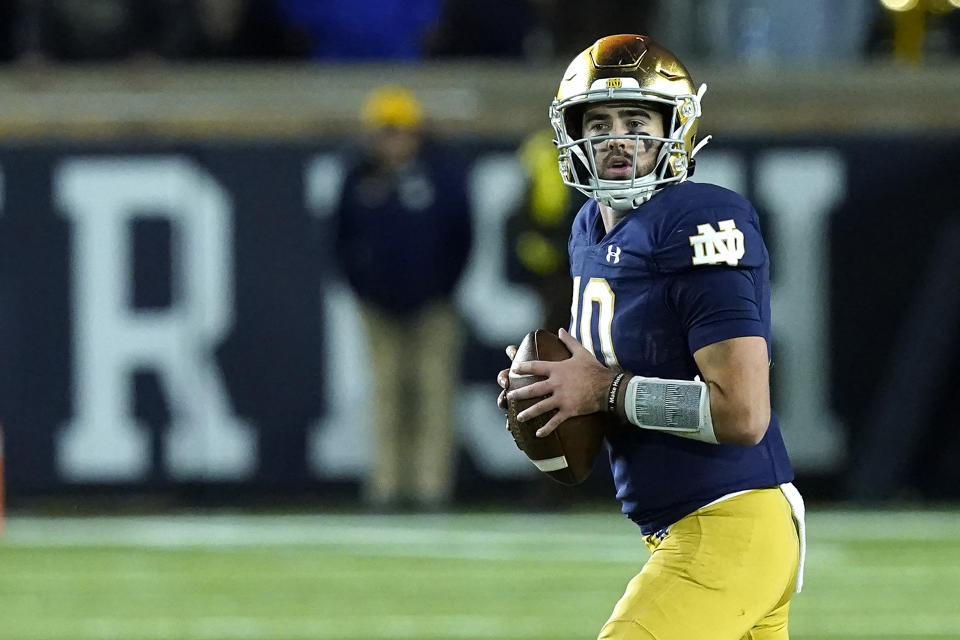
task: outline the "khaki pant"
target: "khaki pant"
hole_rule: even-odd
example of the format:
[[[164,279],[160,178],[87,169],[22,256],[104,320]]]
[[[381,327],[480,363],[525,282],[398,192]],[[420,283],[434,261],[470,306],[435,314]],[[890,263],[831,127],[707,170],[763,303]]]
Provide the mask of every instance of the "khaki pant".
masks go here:
[[[364,488],[364,499],[368,504],[378,507],[396,506],[399,501],[411,501],[424,508],[439,508],[449,502],[453,491],[454,455],[454,425],[452,412],[454,396],[459,380],[460,353],[462,340],[460,321],[451,303],[437,303],[407,317],[393,317],[367,305],[361,305],[362,317],[366,326],[374,384],[374,457]]]

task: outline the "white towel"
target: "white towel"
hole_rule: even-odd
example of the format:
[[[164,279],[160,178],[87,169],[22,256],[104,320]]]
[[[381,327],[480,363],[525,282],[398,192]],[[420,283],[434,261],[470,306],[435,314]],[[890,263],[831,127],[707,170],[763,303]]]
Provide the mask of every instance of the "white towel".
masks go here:
[[[794,522],[798,533],[800,547],[799,554],[799,562],[795,590],[796,593],[800,593],[802,589],[806,550],[805,523],[805,508],[803,499],[800,493],[792,483],[785,483],[780,485],[780,489],[790,505]]]

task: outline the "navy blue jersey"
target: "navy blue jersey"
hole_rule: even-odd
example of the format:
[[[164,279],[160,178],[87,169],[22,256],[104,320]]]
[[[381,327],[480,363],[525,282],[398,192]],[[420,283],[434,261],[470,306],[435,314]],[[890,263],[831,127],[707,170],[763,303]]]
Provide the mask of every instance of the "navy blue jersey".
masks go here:
[[[627,214],[609,233],[605,233],[596,200],[588,200],[574,221],[569,247],[574,290],[571,333],[602,362],[645,377],[692,380],[699,372],[692,354],[707,345],[734,337],[763,336],[770,346],[769,257],[761,236],[756,212],[749,202],[734,192],[713,185],[688,182],[664,188],[639,208]],[[608,437],[610,463],[622,511],[640,525],[644,534],[651,534],[729,492],[778,485],[794,478],[776,416],[772,416],[766,435],[757,446],[715,445],[627,425]]]

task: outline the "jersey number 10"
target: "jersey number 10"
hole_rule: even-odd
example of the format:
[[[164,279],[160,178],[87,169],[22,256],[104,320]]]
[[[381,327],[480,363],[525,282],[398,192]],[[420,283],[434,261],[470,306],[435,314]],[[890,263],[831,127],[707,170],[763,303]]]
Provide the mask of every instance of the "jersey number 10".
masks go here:
[[[573,280],[573,297],[571,307],[571,334],[589,351],[596,357],[597,353],[594,346],[593,321],[595,304],[598,309],[596,326],[604,363],[610,367],[620,367],[614,351],[612,333],[612,327],[614,312],[615,295],[606,279],[602,278],[591,278],[583,289],[582,299],[583,303],[581,309],[581,276],[575,276]]]

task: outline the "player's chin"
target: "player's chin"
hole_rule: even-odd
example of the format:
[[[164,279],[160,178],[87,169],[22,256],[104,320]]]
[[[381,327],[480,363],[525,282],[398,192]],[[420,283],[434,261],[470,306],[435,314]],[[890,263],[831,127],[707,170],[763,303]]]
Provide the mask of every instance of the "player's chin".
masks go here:
[[[626,166],[624,167],[613,167],[602,170],[599,177],[604,180],[630,180],[633,176],[635,172],[631,166]]]

